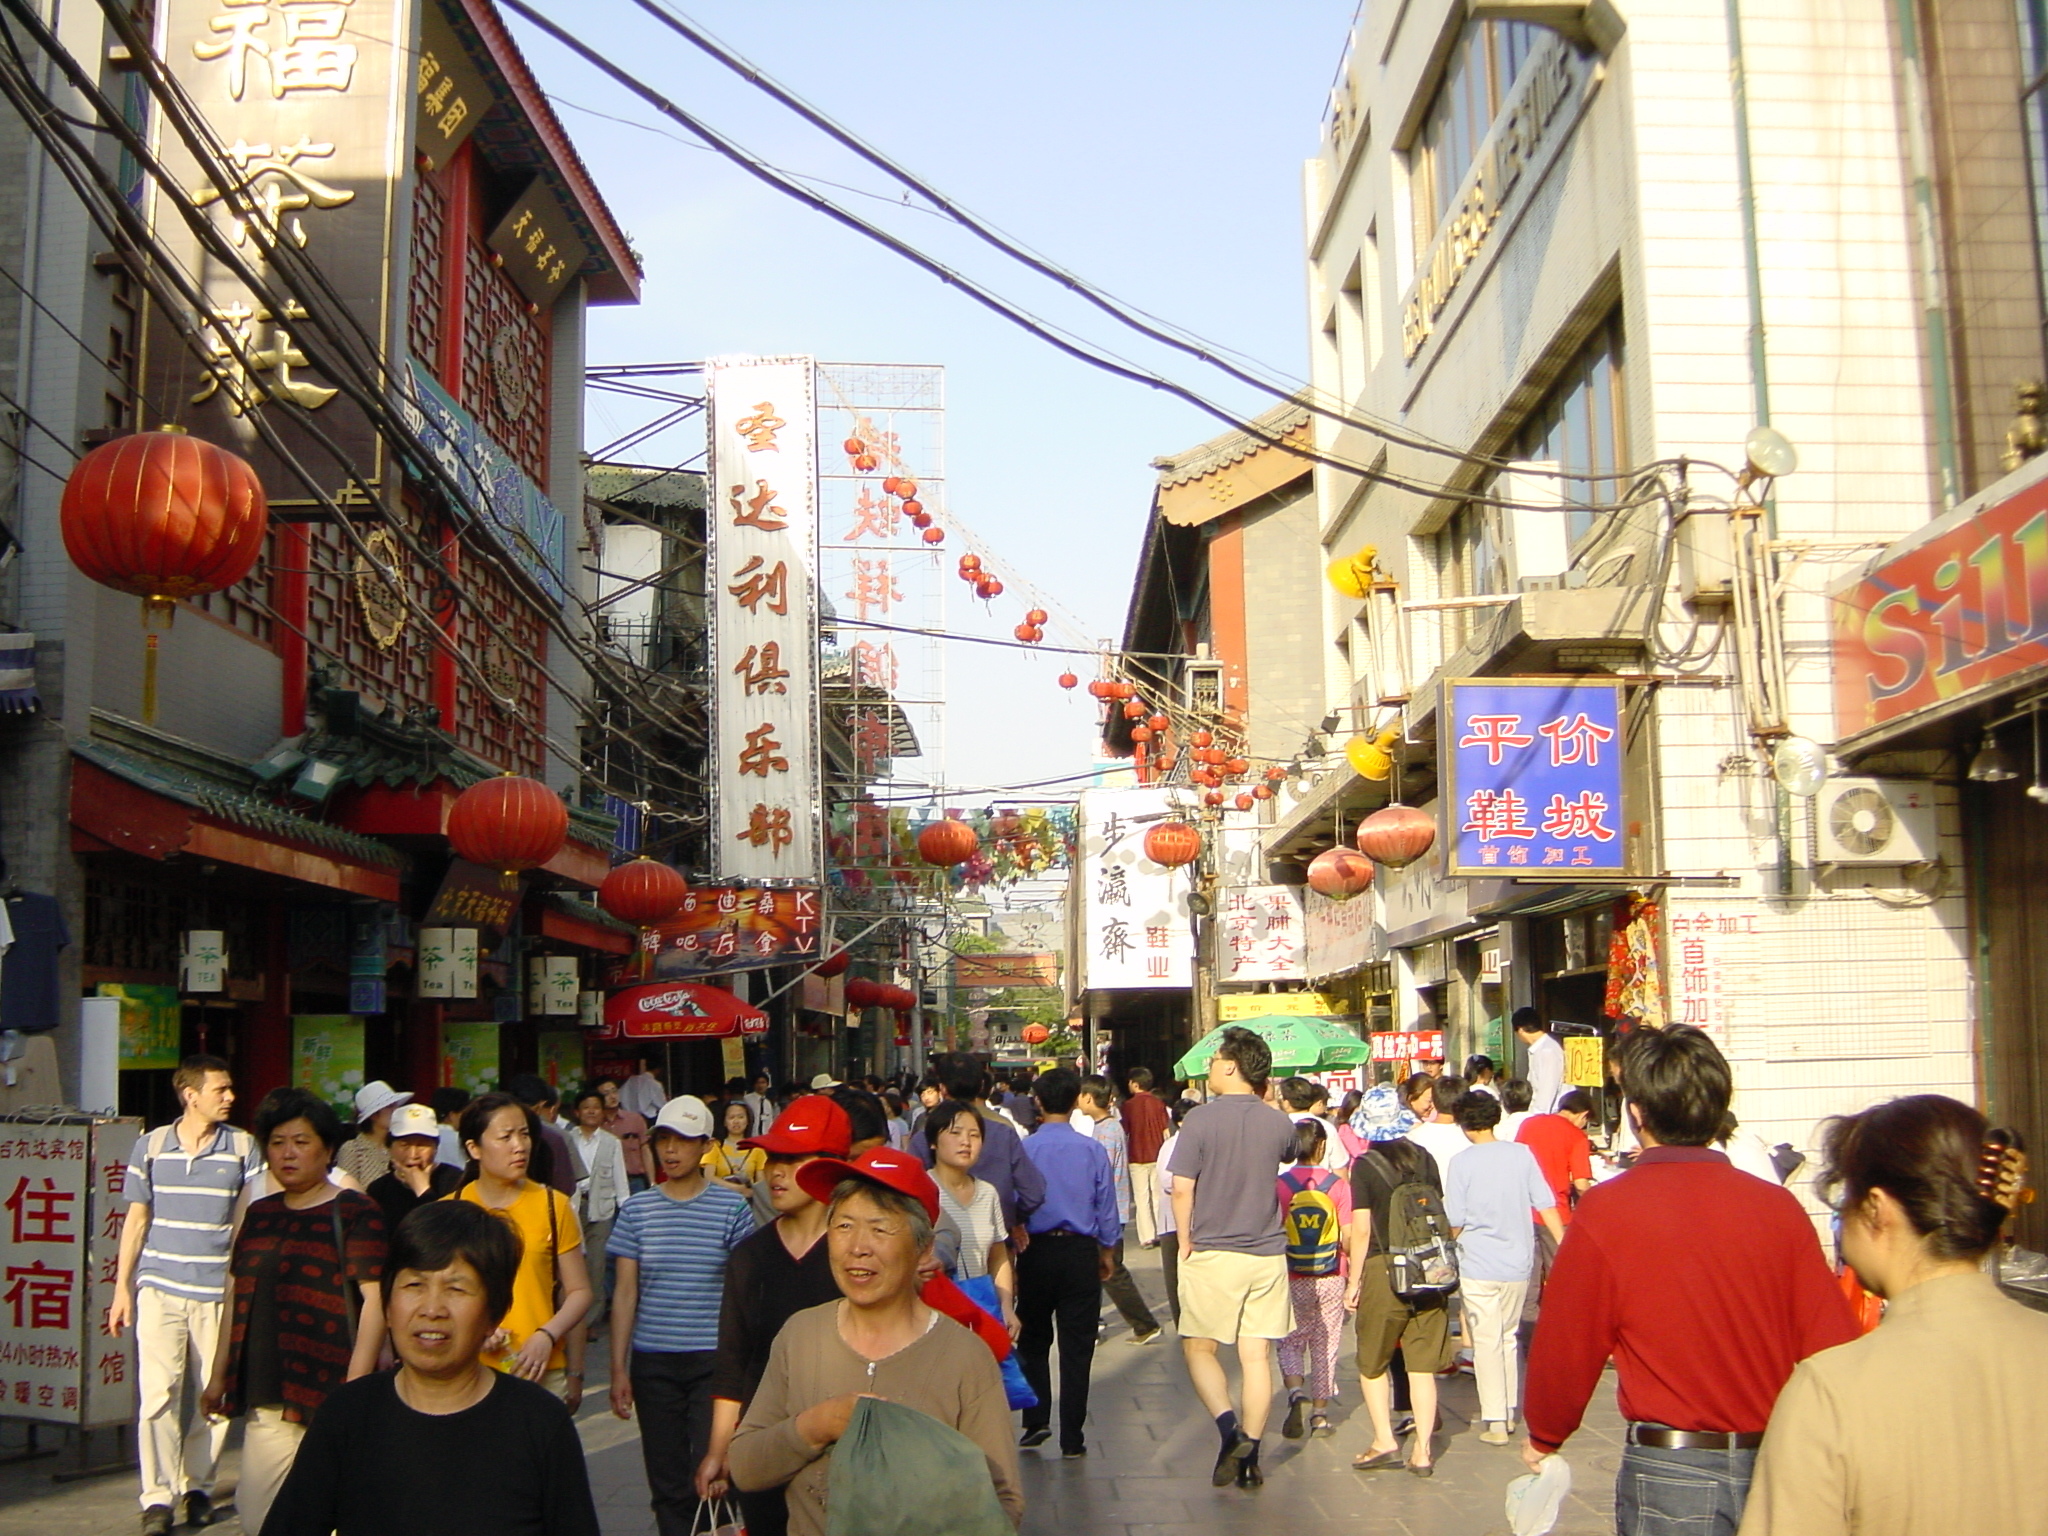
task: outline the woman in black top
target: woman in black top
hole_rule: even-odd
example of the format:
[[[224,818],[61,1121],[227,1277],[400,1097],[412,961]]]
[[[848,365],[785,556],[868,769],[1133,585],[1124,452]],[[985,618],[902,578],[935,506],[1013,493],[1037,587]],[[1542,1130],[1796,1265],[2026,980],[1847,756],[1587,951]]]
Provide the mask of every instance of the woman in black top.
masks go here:
[[[374,1370],[384,1335],[380,1288],[386,1254],[385,1228],[377,1204],[358,1191],[337,1188],[327,1177],[341,1134],[339,1118],[328,1103],[303,1089],[286,1087],[267,1096],[257,1113],[255,1132],[280,1192],[257,1200],[249,1208],[235,1239],[230,1268],[230,1326],[224,1328],[203,1403],[208,1412],[247,1415],[236,1503],[245,1530],[259,1531],[311,1420],[336,1387]]]
[[[452,1536],[600,1536],[583,1451],[568,1408],[543,1387],[483,1365],[481,1350],[510,1308],[522,1241],[511,1226],[480,1206],[448,1200],[419,1207],[402,1221],[389,1246],[389,1332],[401,1368],[354,1381],[334,1393],[315,1422],[262,1531],[263,1536],[387,1536],[399,1532]]]

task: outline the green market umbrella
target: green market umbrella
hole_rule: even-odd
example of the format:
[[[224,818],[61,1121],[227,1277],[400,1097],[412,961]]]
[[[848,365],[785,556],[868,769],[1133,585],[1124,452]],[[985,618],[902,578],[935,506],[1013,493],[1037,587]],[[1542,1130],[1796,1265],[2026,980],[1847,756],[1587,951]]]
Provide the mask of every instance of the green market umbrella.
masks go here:
[[[1273,1015],[1239,1021],[1240,1025],[1265,1038],[1271,1047],[1275,1074],[1310,1072],[1364,1064],[1371,1059],[1371,1044],[1327,1019],[1309,1016]],[[1203,1077],[1222,1036],[1221,1027],[1206,1035],[1173,1066],[1176,1079],[1193,1080]]]

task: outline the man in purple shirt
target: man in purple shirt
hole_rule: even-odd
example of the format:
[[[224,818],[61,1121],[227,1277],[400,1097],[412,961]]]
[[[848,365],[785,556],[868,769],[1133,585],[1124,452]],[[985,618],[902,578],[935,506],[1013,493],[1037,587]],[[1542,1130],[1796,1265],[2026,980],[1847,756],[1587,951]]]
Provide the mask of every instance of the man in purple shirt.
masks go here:
[[[1030,1240],[1019,1257],[1016,1308],[1021,1326],[1017,1347],[1020,1365],[1039,1402],[1023,1412],[1022,1447],[1036,1447],[1051,1439],[1052,1393],[1050,1354],[1057,1324],[1060,1360],[1060,1446],[1066,1459],[1086,1455],[1084,1427],[1103,1285],[1112,1272],[1122,1229],[1110,1160],[1101,1146],[1069,1124],[1080,1092],[1080,1078],[1071,1069],[1059,1068],[1038,1077],[1033,1092],[1042,1117],[1039,1127],[1023,1144],[1027,1158],[1043,1178],[1045,1199],[1025,1218]]]

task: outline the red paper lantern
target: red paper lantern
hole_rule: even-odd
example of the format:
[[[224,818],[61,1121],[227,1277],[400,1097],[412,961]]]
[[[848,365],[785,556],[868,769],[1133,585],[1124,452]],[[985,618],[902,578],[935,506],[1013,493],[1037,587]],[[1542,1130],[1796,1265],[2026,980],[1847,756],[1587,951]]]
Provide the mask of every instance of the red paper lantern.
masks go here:
[[[1190,739],[1193,746],[1206,749],[1212,746],[1214,741],[1213,733],[1204,729],[1196,731]]]
[[[1118,680],[1113,684],[1115,697],[1124,700],[1132,699],[1135,695],[1136,691],[1135,685],[1127,681]]]
[[[878,467],[878,460],[875,455],[862,453],[854,459],[854,466],[858,472],[871,472]]]
[[[907,499],[902,502],[902,510],[905,515],[915,518],[923,513],[922,503],[914,499]]]
[[[1311,889],[1333,900],[1346,901],[1368,889],[1373,879],[1372,861],[1347,848],[1335,847],[1324,851],[1310,862],[1306,881]]]
[[[567,808],[559,796],[537,780],[509,773],[473,784],[458,796],[448,815],[446,834],[457,855],[468,861],[500,870],[507,875],[546,864],[563,848],[568,826]]]
[[[927,545],[937,545],[943,543],[945,536],[944,530],[937,527],[924,527],[921,537]]]
[[[1248,793],[1240,793],[1235,796],[1234,801],[1235,808],[1240,812],[1249,811],[1254,803],[1254,797]]]
[[[1251,797],[1256,800],[1263,801],[1270,800],[1274,794],[1270,785],[1266,783],[1261,783],[1253,787]]]
[[[1148,718],[1147,723],[1156,733],[1170,729],[1170,718],[1163,714],[1154,714]]]
[[[1249,770],[1250,765],[1247,759],[1240,757],[1229,758],[1224,766],[1227,773],[1231,776],[1241,776]]]
[[[897,483],[896,492],[898,496],[907,500],[915,497],[917,490],[917,483],[913,477],[900,477]]]
[[[858,456],[866,452],[866,445],[862,439],[851,437],[844,441],[843,446],[844,451],[850,456]]]
[[[933,523],[930,515],[921,510],[911,515],[908,519],[913,525],[921,530],[930,527]]]
[[[1287,778],[1287,769],[1278,765],[1273,765],[1266,770],[1265,776],[1268,781],[1276,783]]]
[[[599,889],[598,905],[613,917],[637,927],[651,927],[672,916],[680,907],[688,893],[687,880],[670,865],[643,857],[611,869]]]
[[[1028,643],[1032,642],[1035,632],[1032,625],[1026,624],[1019,624],[1013,628],[1013,634],[1018,641]]]
[[[1133,727],[1130,732],[1133,742],[1148,743],[1153,739],[1154,732],[1147,726],[1142,723]]]
[[[982,565],[978,556],[972,553],[966,553],[961,556],[959,562],[959,569],[963,574],[978,571]]]
[[[1405,867],[1427,854],[1436,840],[1437,830],[1434,818],[1418,808],[1395,804],[1375,812],[1361,823],[1356,834],[1357,848],[1370,858],[1396,869]]]
[[[813,974],[828,979],[841,975],[850,967],[850,952],[842,947],[820,960],[812,969]]]
[[[230,587],[245,577],[260,555],[267,526],[267,501],[260,481],[247,461],[206,441],[177,431],[135,433],[102,445],[77,462],[67,482],[60,508],[62,538],[71,560],[90,580],[143,598],[150,607],[164,610],[174,602]]]
[[[1043,1045],[1050,1037],[1050,1030],[1042,1024],[1033,1023],[1023,1026],[1019,1033],[1021,1040],[1028,1045]]]
[[[1048,620],[1048,615],[1045,610],[1035,607],[1027,611],[1026,622],[1036,625],[1044,625]]]
[[[1135,720],[1143,718],[1147,712],[1147,708],[1141,701],[1131,700],[1125,704],[1122,712],[1125,718]]]
[[[991,576],[984,582],[982,596],[992,599],[1001,595],[1005,587],[1000,579]]]
[[[1220,790],[1210,790],[1205,792],[1203,799],[1204,804],[1212,808],[1219,807],[1223,804],[1225,798]]]
[[[980,840],[972,828],[956,818],[950,817],[927,824],[917,835],[916,844],[920,859],[929,864],[943,867],[956,866],[973,857],[980,850]]]
[[[900,481],[896,476],[885,477],[880,486],[886,495],[896,495],[900,485]]]
[[[1184,822],[1170,821],[1154,825],[1146,833],[1143,845],[1145,855],[1155,863],[1171,868],[1185,865],[1198,858],[1201,848],[1201,838],[1196,828]]]
[[[880,984],[868,977],[853,977],[844,984],[845,1001],[851,1006],[858,1008],[872,1006],[877,1000]]]
[[[1098,679],[1090,682],[1087,690],[1092,697],[1105,700],[1112,697],[1112,684],[1105,680]]]
[[[1071,690],[1078,686],[1079,678],[1071,672],[1063,672],[1058,679],[1058,685],[1064,690]]]

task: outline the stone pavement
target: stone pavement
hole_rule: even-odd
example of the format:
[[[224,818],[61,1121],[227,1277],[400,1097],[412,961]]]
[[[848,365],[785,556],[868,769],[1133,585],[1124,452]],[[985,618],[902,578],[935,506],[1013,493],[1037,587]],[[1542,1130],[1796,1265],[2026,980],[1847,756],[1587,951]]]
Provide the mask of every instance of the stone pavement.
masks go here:
[[[1437,1443],[1437,1475],[1425,1481],[1399,1472],[1353,1473],[1348,1464],[1370,1438],[1347,1353],[1333,1438],[1289,1443],[1277,1433],[1285,1403],[1277,1403],[1261,1460],[1268,1479],[1262,1490],[1212,1489],[1207,1475],[1216,1451],[1215,1431],[1190,1390],[1172,1331],[1152,1346],[1135,1347],[1113,1309],[1104,1309],[1111,1325],[1096,1358],[1086,1459],[1063,1462],[1054,1447],[1019,1453],[1028,1505],[1022,1536],[1202,1536],[1282,1530],[1350,1536],[1501,1536],[1504,1488],[1523,1469],[1515,1448],[1482,1446],[1475,1435],[1476,1392],[1469,1375],[1443,1381],[1444,1429]],[[77,1450],[68,1447],[59,1457],[0,1465],[0,1536],[135,1536],[138,1514],[132,1470],[58,1485],[50,1472],[76,1464]],[[605,1536],[647,1536],[653,1532],[636,1426],[609,1415],[603,1382],[595,1380],[579,1420]],[[1612,1530],[1612,1481],[1622,1447],[1610,1380],[1567,1452],[1578,1485],[1555,1529],[1557,1536],[1607,1536]],[[1140,1250],[1126,1256],[1157,1315],[1167,1316],[1157,1254]],[[0,1457],[21,1446],[23,1426],[9,1422],[0,1433]],[[114,1455],[116,1431],[95,1435],[94,1457]],[[241,1526],[231,1516],[211,1528],[222,1536],[238,1536]],[[120,1450],[132,1452],[132,1431],[123,1429]],[[593,1378],[599,1374],[601,1351],[592,1350]],[[224,1484],[235,1475],[232,1450]]]

